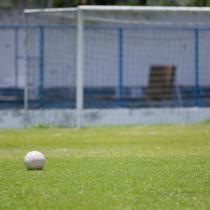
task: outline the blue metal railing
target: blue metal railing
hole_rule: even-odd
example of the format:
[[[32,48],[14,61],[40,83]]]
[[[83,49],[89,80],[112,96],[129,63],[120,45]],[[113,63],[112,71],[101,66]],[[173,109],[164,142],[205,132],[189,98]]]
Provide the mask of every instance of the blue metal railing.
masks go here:
[[[44,50],[45,46],[44,48],[45,43],[44,32],[44,27],[40,26],[39,31],[39,59],[40,57],[39,66],[39,72],[40,70],[39,77],[39,83],[40,81],[39,88],[39,93],[40,103],[42,103],[44,91]]]
[[[123,30],[124,29],[120,28],[118,30],[119,35],[118,40],[119,40],[118,47],[119,48],[118,51],[119,55],[117,56],[119,56],[118,63],[119,61],[118,66],[118,85],[116,93],[117,93],[118,103],[119,108],[122,104],[122,100],[123,94],[123,77],[124,79],[123,72],[124,74],[123,70],[124,66],[123,62],[124,50],[123,43],[124,45],[123,36]]]
[[[195,106],[199,107],[200,105],[200,92],[199,77],[199,65],[200,67],[199,62],[200,61],[199,54],[199,30],[197,29],[195,29],[195,56],[195,100],[194,98],[195,102]]]
[[[190,99],[190,103],[186,102],[183,106],[210,106],[210,102],[208,100],[210,87],[201,88],[200,81],[200,71],[201,61],[200,54],[201,50],[200,43],[201,36],[200,35],[201,32],[210,32],[210,28],[206,28],[202,27],[198,28],[188,27],[179,27],[179,28],[171,26],[164,27],[160,26],[149,26],[143,25],[134,27],[128,25],[124,27],[120,26],[88,26],[84,29],[91,30],[117,30],[118,50],[118,77],[117,75],[118,80],[114,91],[111,91],[105,88],[99,91],[93,88],[92,90],[85,88],[84,92],[87,98],[91,95],[98,93],[102,96],[108,94],[108,92],[113,92],[116,97],[116,101],[106,101],[106,99],[102,102],[96,101],[92,101],[85,103],[90,107],[95,107],[99,106],[103,107],[130,107],[135,106],[139,107],[144,106],[148,106],[146,102],[139,99],[138,103],[131,99],[125,99],[124,94],[126,88],[124,84],[125,75],[124,73],[125,69],[124,62],[125,57],[124,40],[124,30],[147,30],[186,31],[190,31],[194,36],[194,75],[195,79],[194,83],[194,87],[179,87],[181,96],[187,94]],[[28,60],[35,59],[39,61],[39,103],[38,107],[66,107],[61,103],[69,105],[66,101],[55,103],[55,106],[50,105],[46,103],[45,98],[46,91],[44,86],[45,82],[45,29],[57,29],[55,30],[71,29],[76,30],[76,27],[71,25],[4,25],[0,25],[0,30],[14,30],[14,87],[18,89],[19,88],[19,82],[20,72],[19,64],[20,60]],[[20,52],[20,38],[19,34],[21,30],[27,30],[25,29],[38,30],[39,32],[39,51],[37,55],[29,54],[31,55],[22,55]],[[143,90],[141,91],[145,93],[145,87],[137,87]],[[201,97],[202,93],[204,93],[204,98]]]

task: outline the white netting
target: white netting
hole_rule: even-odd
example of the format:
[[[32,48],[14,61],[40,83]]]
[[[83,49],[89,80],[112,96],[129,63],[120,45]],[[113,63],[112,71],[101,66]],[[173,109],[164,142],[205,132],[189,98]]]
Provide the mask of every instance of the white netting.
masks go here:
[[[77,72],[76,58],[81,62],[79,66],[83,71],[83,78],[77,81],[82,82],[82,95],[84,99],[82,105],[86,108],[114,108],[169,107],[209,106],[210,84],[210,75],[208,71],[210,64],[208,57],[210,33],[209,21],[210,17],[210,10],[202,8],[174,8],[110,7],[96,7],[82,6],[75,10],[61,10],[27,11],[26,17],[28,25],[27,34],[28,76],[29,103],[31,99],[31,106],[38,107],[75,107],[76,72]],[[78,11],[82,14],[81,18],[82,24],[78,36],[76,34],[76,15]],[[80,46],[79,53],[76,52],[78,39]]]
[[[75,62],[76,58],[76,15],[75,10],[68,11],[42,10],[34,10],[36,11],[26,12],[26,24],[27,22],[26,30],[27,34],[26,39],[27,61],[27,68],[28,72],[27,74],[29,107],[37,108],[48,107],[58,108],[65,107],[75,107],[75,102],[76,70],[75,72],[76,66]]]

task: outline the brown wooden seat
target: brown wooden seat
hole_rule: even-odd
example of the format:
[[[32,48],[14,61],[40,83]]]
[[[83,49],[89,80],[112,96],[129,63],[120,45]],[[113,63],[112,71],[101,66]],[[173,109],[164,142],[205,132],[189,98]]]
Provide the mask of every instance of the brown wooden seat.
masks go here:
[[[159,101],[167,100],[171,100],[173,96],[174,87],[175,77],[175,70],[176,70],[174,66],[152,66],[150,70],[148,85],[148,87],[146,93],[146,97],[148,100]]]

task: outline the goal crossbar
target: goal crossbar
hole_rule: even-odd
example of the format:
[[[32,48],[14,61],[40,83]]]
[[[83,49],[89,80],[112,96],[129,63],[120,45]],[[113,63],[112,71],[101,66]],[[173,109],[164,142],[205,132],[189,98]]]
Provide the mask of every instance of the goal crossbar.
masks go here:
[[[110,12],[108,11],[115,12],[160,12],[203,12],[201,13],[205,12],[210,13],[210,8],[206,7],[168,7],[158,6],[154,7],[150,6],[144,7],[146,6],[91,6],[93,5],[89,6],[87,5],[85,6],[80,6],[73,8],[57,8],[37,9],[26,9],[25,8],[24,13],[35,13],[62,12],[77,12],[78,10],[85,11],[105,11]]]
[[[77,12],[78,8],[48,8],[46,9],[25,9],[24,12],[25,14],[30,13],[28,14],[33,13],[46,13],[61,12]]]
[[[157,7],[151,6],[112,6],[78,6],[78,10],[87,11],[107,11],[115,12],[113,11],[120,12],[126,12],[124,11],[133,12],[142,12],[144,11],[149,12],[147,11],[156,12],[168,12],[166,11],[173,12],[210,12],[210,8],[206,7],[173,7],[155,6]]]

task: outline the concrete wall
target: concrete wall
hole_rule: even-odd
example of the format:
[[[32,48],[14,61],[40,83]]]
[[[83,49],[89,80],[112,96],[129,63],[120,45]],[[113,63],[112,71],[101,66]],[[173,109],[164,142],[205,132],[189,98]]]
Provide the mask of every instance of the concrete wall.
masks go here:
[[[210,108],[161,108],[155,109],[101,109],[85,110],[83,113],[83,117],[82,121],[84,126],[92,126],[115,125],[150,124],[165,124],[170,123],[183,124],[198,123],[210,119]],[[5,110],[0,112],[0,128],[20,128],[29,127],[40,124],[48,125],[53,126],[75,126],[76,118],[76,110],[32,110],[27,112],[27,113],[23,110],[16,111],[12,110]]]

